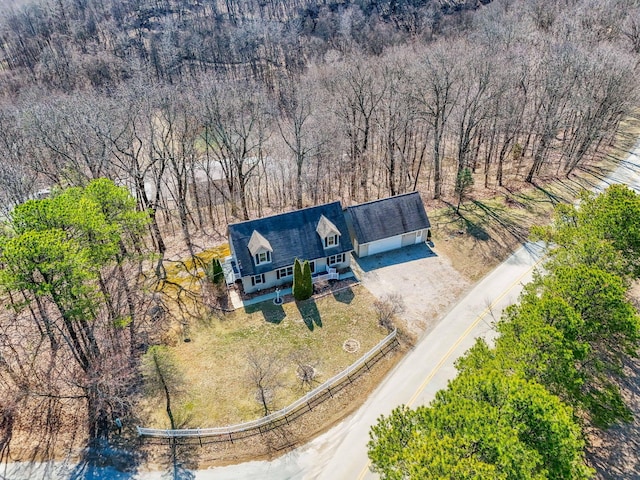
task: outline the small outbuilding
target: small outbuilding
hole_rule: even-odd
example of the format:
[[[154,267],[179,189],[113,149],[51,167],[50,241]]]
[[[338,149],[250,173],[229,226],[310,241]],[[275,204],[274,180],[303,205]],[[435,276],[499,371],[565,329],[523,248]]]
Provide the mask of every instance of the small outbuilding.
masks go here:
[[[353,206],[347,208],[345,214],[355,254],[360,258],[424,242],[430,237],[430,222],[420,196],[418,192],[412,192]]]

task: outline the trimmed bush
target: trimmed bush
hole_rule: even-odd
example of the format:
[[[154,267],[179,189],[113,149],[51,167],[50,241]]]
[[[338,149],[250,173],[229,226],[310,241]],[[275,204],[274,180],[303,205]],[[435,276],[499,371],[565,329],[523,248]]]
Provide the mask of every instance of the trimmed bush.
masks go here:
[[[300,260],[296,259],[294,265],[293,286],[292,291],[294,298],[298,301],[302,301],[312,297],[313,289],[310,266],[308,261],[300,262]]]
[[[309,262],[305,260],[302,266],[302,281],[304,289],[305,295],[305,299],[309,298],[313,295],[313,290],[312,275]]]
[[[205,270],[206,275],[212,283],[218,285],[224,283],[224,275],[222,267],[220,262],[217,258],[213,258],[207,266]]]

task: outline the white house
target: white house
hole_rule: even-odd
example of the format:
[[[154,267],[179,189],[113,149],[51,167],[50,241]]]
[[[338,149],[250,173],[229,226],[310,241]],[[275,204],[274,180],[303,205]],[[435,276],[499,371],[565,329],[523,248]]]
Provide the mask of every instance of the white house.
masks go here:
[[[349,266],[353,248],[340,201],[327,204],[229,225],[228,229],[232,257],[231,262],[235,278],[240,278],[245,293],[250,293],[275,286],[292,283],[294,262],[296,258],[309,261],[313,276],[326,272],[328,268],[345,268]]]

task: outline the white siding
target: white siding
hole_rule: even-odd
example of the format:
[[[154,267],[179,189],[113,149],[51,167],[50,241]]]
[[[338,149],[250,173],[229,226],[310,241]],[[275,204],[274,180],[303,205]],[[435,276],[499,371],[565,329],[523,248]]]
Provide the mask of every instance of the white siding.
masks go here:
[[[425,229],[387,238],[364,244],[360,244],[356,251],[357,251],[360,258],[397,249],[410,245],[421,243],[426,241],[427,229]],[[419,231],[423,234],[419,237],[416,235]]]
[[[416,232],[413,232],[402,235],[402,245],[403,247],[412,245],[416,243]]]
[[[241,279],[245,293],[252,293],[280,285],[291,286],[293,280],[293,276],[285,277],[278,280],[276,270],[265,272],[265,282],[257,285],[252,285],[252,276],[246,276]],[[315,270],[313,274],[323,273],[327,271],[327,258],[319,258],[315,260]],[[350,252],[345,252],[345,262],[331,266],[335,268],[342,268],[350,266]]]
[[[368,255],[372,255],[400,248],[402,247],[402,234],[397,236],[391,237],[383,239],[368,243]]]

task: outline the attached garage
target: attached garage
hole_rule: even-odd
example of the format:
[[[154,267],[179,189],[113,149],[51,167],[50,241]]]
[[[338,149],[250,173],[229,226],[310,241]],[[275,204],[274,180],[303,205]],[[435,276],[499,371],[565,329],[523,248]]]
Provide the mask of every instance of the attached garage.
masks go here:
[[[345,216],[354,247],[354,251],[360,258],[397,249],[426,241],[430,227],[430,223],[419,193],[415,192],[391,197],[347,208]]]
[[[372,255],[400,248],[405,245],[404,244],[402,237],[393,237],[391,238],[387,238],[376,241],[371,242],[362,246],[368,247],[366,254],[368,255]],[[361,257],[362,248],[357,254]]]

